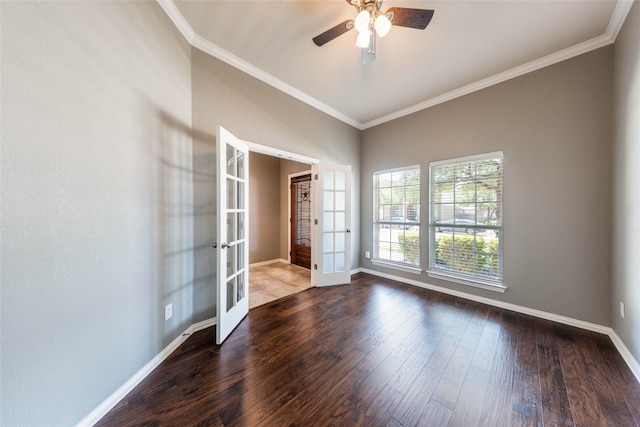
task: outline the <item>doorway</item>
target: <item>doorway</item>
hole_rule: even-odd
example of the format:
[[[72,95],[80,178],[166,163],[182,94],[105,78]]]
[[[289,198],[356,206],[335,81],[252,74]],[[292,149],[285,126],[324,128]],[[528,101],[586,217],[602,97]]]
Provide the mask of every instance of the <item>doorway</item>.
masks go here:
[[[291,243],[291,221],[290,217],[291,201],[291,177],[307,175],[307,188],[311,175],[309,162],[295,158],[279,156],[250,149],[249,173],[250,175],[249,208],[249,261],[250,265],[249,284],[249,307],[253,308],[298,292],[311,287],[311,271],[298,265],[290,263]],[[308,217],[307,226],[309,236],[302,238],[308,247],[310,244],[312,199],[301,187],[300,198],[307,200],[306,216]],[[308,268],[311,263],[309,246],[308,251]],[[299,228],[304,233],[304,225]]]
[[[286,180],[285,198],[291,198],[293,189],[296,205],[292,212],[303,221],[295,221],[293,248],[298,262],[313,265],[313,270],[290,263],[291,251],[282,258],[259,263],[266,264],[283,261],[291,267],[301,268],[310,275],[309,286],[327,286],[350,283],[350,187],[351,165],[320,164],[315,159],[240,140],[222,127],[218,125],[216,151],[217,162],[216,173],[217,188],[216,195],[216,218],[217,238],[224,240],[219,244],[213,241],[212,246],[216,251],[218,274],[216,282],[217,317],[216,328],[216,341],[219,345],[248,313],[249,305],[252,261],[250,247],[251,240],[259,241],[264,239],[255,239],[248,226],[254,211],[269,212],[269,209],[252,209],[251,194],[262,194],[251,185],[251,154],[263,154],[283,161],[311,165],[311,174],[308,170],[297,175],[309,175],[292,182]],[[286,225],[277,229],[291,231],[291,219],[287,217]],[[277,169],[281,180],[285,176],[280,163]],[[274,240],[266,240],[269,246],[274,248],[278,246]],[[292,238],[287,238],[284,244],[291,248]],[[285,205],[284,211],[290,211],[291,200]],[[317,246],[316,250],[311,250],[312,243]],[[260,208],[264,208],[263,203],[257,202]],[[297,248],[306,245],[308,249]],[[282,213],[283,209],[273,209]]]
[[[309,165],[313,184],[310,193],[310,208],[312,219],[310,246],[315,246],[311,251],[310,270],[304,269],[310,273],[310,286],[329,286],[349,283],[351,276],[350,264],[351,256],[351,165],[322,164],[316,159],[245,141],[249,148],[250,154],[262,154],[272,158],[277,158],[286,163],[296,163],[304,169],[286,170],[281,165],[273,167],[280,169],[280,176],[285,179],[281,185],[284,190],[281,194],[285,201],[291,197],[290,182],[286,179],[287,173],[300,175],[309,174]],[[282,225],[273,227],[283,231],[287,230],[280,245],[280,258],[267,261],[252,260],[250,255],[250,268],[257,263],[266,264],[281,261],[291,266],[299,267],[290,263],[291,237],[286,235],[291,232],[290,217],[286,216]],[[265,243],[272,248],[277,248],[276,239],[262,239],[250,232],[252,245],[259,242]],[[250,195],[261,194],[264,201],[270,199],[263,192],[251,184],[255,182],[263,183],[259,178],[250,183]],[[260,216],[265,216],[276,209],[269,210],[263,203],[258,203]],[[279,209],[281,214],[289,210],[291,206],[291,200]],[[249,208],[250,214],[257,210]],[[249,275],[249,284],[251,284],[251,275]],[[250,161],[250,169],[254,162]]]
[[[290,176],[290,224],[291,248],[290,255],[291,263],[307,269],[311,269],[311,239],[312,233],[311,220],[311,173],[297,176]]]

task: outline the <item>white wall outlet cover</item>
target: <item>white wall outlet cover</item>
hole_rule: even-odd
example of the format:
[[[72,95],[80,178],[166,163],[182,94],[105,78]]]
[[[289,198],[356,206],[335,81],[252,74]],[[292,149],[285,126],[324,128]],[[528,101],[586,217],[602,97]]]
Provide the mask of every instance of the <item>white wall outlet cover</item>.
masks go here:
[[[370,259],[370,251],[365,251],[365,257],[366,259]]]
[[[169,304],[165,306],[165,321],[169,320],[172,316],[172,303],[169,303]]]
[[[625,316],[625,307],[623,302],[621,302],[619,303],[620,311],[620,315],[623,319]]]

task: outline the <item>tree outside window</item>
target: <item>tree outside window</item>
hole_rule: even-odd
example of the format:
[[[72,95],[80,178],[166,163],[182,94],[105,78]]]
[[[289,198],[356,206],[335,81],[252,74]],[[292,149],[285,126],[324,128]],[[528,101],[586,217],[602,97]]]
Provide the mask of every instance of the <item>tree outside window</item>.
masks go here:
[[[431,180],[430,261],[430,270],[468,279],[492,283],[502,283],[502,238],[503,158],[502,153],[491,154],[434,163],[430,166]]]
[[[419,267],[420,263],[420,170],[418,165],[406,168],[383,171],[374,173],[374,260],[378,260],[415,267]]]

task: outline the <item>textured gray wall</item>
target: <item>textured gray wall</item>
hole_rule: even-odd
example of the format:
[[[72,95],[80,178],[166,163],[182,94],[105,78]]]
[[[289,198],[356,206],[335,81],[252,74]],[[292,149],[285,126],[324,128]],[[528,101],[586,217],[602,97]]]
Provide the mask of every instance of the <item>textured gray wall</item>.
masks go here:
[[[613,328],[634,356],[640,362],[640,246],[637,239],[640,234],[640,5],[637,1],[632,7],[616,42],[614,55],[615,101],[614,107],[616,111],[614,157],[614,202],[612,267],[613,273],[611,317]],[[626,305],[625,318],[619,316],[619,304],[621,300]]]
[[[616,119],[615,159],[611,152],[613,48],[605,48],[363,132],[342,123],[187,45],[156,2],[58,3],[0,2],[2,112],[0,166],[1,262],[1,419],[3,425],[72,425],[84,417],[192,323],[215,316],[215,255],[209,246],[215,239],[215,128],[220,123],[242,139],[353,167],[353,266],[375,267],[358,256],[371,248],[371,175],[374,170],[419,163],[423,170],[423,209],[427,210],[427,170],[430,161],[497,150],[505,152],[505,282],[510,288],[502,295],[422,277],[435,284],[614,327],[636,357],[640,359],[640,310],[638,252],[629,236],[638,235],[640,224],[637,188],[640,184],[639,49],[640,10],[635,4],[615,47]],[[613,289],[610,295],[610,220],[615,222],[613,245]],[[163,322],[163,305],[174,303],[174,318]],[[627,304],[627,318],[616,316],[620,300]],[[614,216],[611,209],[612,175],[614,180]]]
[[[280,259],[289,259],[288,248],[289,233],[288,180],[288,175],[310,169],[311,165],[252,152],[250,152],[250,183],[251,187],[250,196],[250,263]]]
[[[194,159],[194,203],[196,207],[195,234],[195,254],[196,300],[198,304],[194,319],[198,321],[215,316],[215,277],[214,254],[208,245],[216,240],[215,193],[215,136],[217,125],[222,125],[240,139],[315,158],[325,162],[352,165],[352,229],[359,230],[360,211],[359,206],[360,197],[359,188],[360,131],[329,116],[193,47],[192,52],[192,75]],[[352,235],[353,254],[351,263],[352,269],[358,265],[360,235],[355,231]]]
[[[156,2],[2,2],[1,25],[2,146],[1,155],[1,278],[1,361],[2,425],[69,426],[79,422],[193,322],[193,252],[190,48]],[[175,316],[164,323],[163,305],[172,301]]]
[[[501,150],[504,152],[504,282],[509,289],[502,294],[430,278],[373,266],[369,259],[360,258],[361,267],[388,272],[441,286],[603,325],[610,325],[610,305],[611,133],[612,47],[606,47],[394,121],[363,131],[361,173],[362,251],[372,250],[372,175],[374,171],[419,163],[422,173],[422,218],[428,219],[428,170],[429,162]],[[421,252],[423,269],[428,268],[428,228],[424,222]]]
[[[249,210],[250,214],[249,227],[250,239],[249,262],[253,263],[272,260],[280,257],[279,245],[281,234],[281,208],[280,204],[281,192],[285,192],[286,187],[281,187],[280,176],[280,158],[251,152],[250,157],[250,177]]]

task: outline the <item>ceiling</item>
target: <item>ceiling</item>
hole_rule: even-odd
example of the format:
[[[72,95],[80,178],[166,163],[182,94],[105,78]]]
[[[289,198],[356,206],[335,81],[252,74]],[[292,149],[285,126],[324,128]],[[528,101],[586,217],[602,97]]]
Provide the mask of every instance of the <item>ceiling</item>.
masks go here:
[[[356,9],[343,0],[312,1],[304,0],[272,1],[207,1],[157,0],[193,46],[205,51],[335,117],[360,129],[364,129],[612,43],[624,21],[632,2],[609,0],[553,0],[549,1],[507,0],[384,1],[382,11],[394,6],[436,10],[433,19],[425,31],[394,26],[386,37],[378,40],[376,60],[368,65],[361,64],[360,50],[355,45],[357,33],[353,30],[320,47],[314,45],[312,38],[339,23],[356,16]]]

